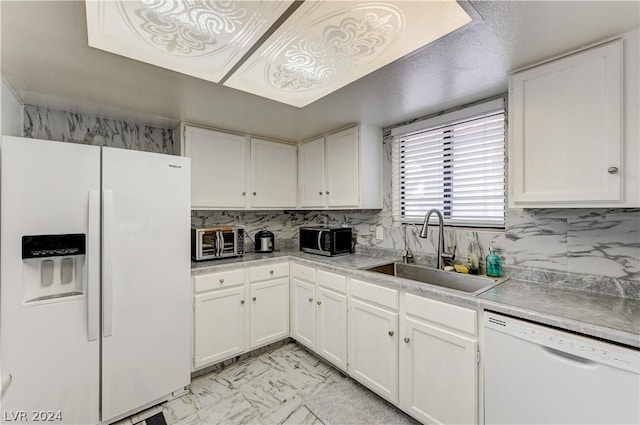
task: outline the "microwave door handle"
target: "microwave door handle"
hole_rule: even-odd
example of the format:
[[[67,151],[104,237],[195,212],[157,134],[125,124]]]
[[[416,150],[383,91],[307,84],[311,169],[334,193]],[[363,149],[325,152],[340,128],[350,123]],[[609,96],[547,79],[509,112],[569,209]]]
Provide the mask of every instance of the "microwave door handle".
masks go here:
[[[319,231],[318,234],[317,245],[318,243],[318,250],[321,251],[322,251],[321,243],[322,235],[323,231]]]

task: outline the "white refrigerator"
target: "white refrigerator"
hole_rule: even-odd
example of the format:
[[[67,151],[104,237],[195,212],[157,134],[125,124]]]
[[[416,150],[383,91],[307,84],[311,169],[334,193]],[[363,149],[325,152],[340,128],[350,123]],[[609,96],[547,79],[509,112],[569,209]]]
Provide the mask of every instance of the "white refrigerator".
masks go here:
[[[190,168],[189,158],[121,149],[3,136],[0,153],[0,360],[2,422],[34,423],[93,424],[113,421],[167,399],[187,386],[190,379]]]

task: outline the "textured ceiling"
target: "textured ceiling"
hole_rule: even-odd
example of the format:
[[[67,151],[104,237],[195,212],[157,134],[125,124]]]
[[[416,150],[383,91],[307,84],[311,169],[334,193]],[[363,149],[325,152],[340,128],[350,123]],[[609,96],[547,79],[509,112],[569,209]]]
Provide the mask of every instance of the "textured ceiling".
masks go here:
[[[25,102],[92,113],[118,119],[134,119],[151,123],[171,125],[181,120],[253,134],[290,140],[303,140],[328,130],[361,120],[384,127],[505,92],[509,71],[613,36],[640,26],[640,1],[523,1],[469,2],[480,16],[480,20],[325,97],[301,109],[88,47],[84,1],[13,1],[1,0],[1,34],[2,74]]]

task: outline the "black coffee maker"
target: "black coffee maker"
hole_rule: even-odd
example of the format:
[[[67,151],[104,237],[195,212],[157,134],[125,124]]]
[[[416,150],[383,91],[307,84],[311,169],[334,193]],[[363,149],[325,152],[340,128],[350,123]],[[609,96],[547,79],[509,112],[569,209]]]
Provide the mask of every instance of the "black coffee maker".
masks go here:
[[[274,244],[275,246],[274,239],[275,241],[274,235],[271,231],[263,230],[255,233],[255,252],[260,253],[269,253],[274,251]]]

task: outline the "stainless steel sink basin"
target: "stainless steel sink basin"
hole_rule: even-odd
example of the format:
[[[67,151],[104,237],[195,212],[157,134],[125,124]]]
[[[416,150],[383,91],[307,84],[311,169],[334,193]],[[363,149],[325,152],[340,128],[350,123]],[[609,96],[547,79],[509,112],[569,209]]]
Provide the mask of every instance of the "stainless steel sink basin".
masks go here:
[[[494,286],[507,280],[507,278],[493,278],[482,275],[471,275],[442,270],[420,265],[396,262],[366,269],[367,270],[390,275],[455,290],[460,291],[474,295],[478,295]]]

